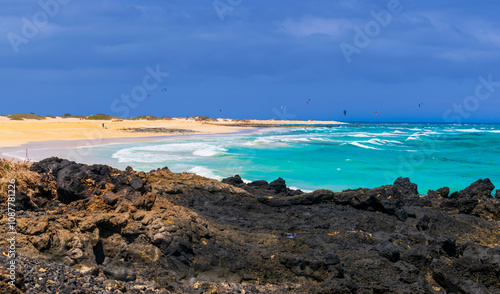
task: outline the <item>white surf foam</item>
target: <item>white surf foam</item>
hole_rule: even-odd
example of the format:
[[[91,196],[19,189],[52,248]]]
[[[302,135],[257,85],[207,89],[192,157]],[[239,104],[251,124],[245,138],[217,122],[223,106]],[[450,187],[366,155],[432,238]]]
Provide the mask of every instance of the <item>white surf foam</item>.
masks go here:
[[[417,140],[422,141],[419,136],[419,134],[414,134],[410,136],[406,139],[406,141],[413,140]]]
[[[349,134],[350,137],[371,137],[371,136],[367,134],[369,133],[352,133],[354,134]]]
[[[364,145],[357,141],[353,142],[349,142],[349,144],[359,147],[366,149],[383,150],[378,148],[377,148]]]
[[[460,132],[465,132],[472,133],[483,132],[483,131],[475,129],[476,128],[472,128],[468,129],[455,129],[455,131]]]
[[[205,167],[199,166],[195,166],[188,170],[188,172],[193,173],[197,175],[205,177],[214,179],[221,180],[224,178],[220,176],[218,176],[211,170]]]
[[[199,149],[194,151],[192,155],[207,157],[213,156],[221,154],[226,151],[228,151],[227,149],[220,147],[214,146],[210,146],[210,147]]]

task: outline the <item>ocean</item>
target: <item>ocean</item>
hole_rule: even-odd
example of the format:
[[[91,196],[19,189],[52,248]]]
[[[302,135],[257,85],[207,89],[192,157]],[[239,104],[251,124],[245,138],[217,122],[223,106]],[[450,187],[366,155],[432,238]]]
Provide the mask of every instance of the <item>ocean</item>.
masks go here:
[[[461,190],[480,178],[489,178],[500,190],[500,169],[497,164],[500,157],[500,125],[398,124],[350,124],[343,125],[279,128],[260,129],[256,132],[226,135],[183,135],[171,139],[109,144],[77,148],[82,162],[107,164],[122,169],[131,165],[135,170],[146,171],[167,166],[172,172],[189,172],[211,178],[220,179],[238,174],[246,181],[263,180],[272,181],[282,176],[288,186],[308,191],[322,188],[337,191],[362,187],[370,188],[393,183],[398,176],[409,177],[412,182],[417,183],[420,195],[447,185],[452,191]],[[50,154],[67,158],[68,150],[50,149]]]

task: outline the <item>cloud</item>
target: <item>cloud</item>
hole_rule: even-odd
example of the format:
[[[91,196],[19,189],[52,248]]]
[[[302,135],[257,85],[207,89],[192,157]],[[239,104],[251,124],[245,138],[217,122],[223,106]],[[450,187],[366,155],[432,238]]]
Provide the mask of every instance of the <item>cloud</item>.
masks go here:
[[[3,57],[1,75],[9,77],[0,81],[4,96],[22,100],[27,105],[32,94],[26,85],[36,85],[36,94],[39,98],[50,92],[51,98],[63,104],[67,96],[58,93],[60,88],[68,90],[79,86],[76,96],[98,105],[102,96],[94,99],[95,93],[105,93],[107,97],[117,97],[143,76],[144,67],[159,64],[172,74],[168,82],[177,86],[178,94],[201,100],[214,95],[220,88],[227,89],[229,99],[235,99],[250,91],[263,100],[273,101],[295,93],[308,93],[311,88],[329,89],[331,83],[336,82],[334,92],[349,93],[351,86],[359,89],[358,97],[385,96],[389,88],[404,84],[408,92],[413,91],[427,79],[454,81],[450,84],[492,73],[500,78],[500,34],[496,31],[500,24],[496,12],[500,7],[500,3],[491,1],[480,6],[464,1],[453,4],[435,1],[402,1],[405,10],[392,18],[391,23],[380,32],[361,53],[353,55],[353,63],[347,64],[339,47],[340,42],[353,42],[356,27],[362,28],[373,19],[371,11],[385,9],[387,1],[363,1],[291,0],[286,2],[257,0],[244,1],[221,21],[210,1],[148,1],[137,4],[132,1],[112,0],[84,3],[70,0],[38,35],[22,46],[18,55],[14,53],[5,36],[8,31],[20,32],[22,26],[21,17],[28,17],[40,9],[36,1],[0,1],[0,34],[4,35],[0,43],[0,53]],[[417,89],[423,93],[433,91],[433,86],[445,87],[434,82],[425,84],[426,89]],[[383,84],[384,88],[374,88],[374,84]],[[266,96],[271,88],[273,96]],[[185,94],[185,88],[189,88],[189,95]],[[356,104],[362,100],[352,100]]]

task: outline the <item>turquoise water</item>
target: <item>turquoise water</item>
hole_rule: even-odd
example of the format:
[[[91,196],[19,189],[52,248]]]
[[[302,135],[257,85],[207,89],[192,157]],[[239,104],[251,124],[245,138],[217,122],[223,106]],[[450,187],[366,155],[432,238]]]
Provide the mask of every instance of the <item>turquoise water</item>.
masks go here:
[[[411,181],[418,184],[419,193],[424,194],[429,190],[447,186],[453,191],[462,189],[480,178],[489,178],[500,190],[500,169],[497,162],[500,157],[500,125],[383,124],[355,124],[325,127],[265,129],[249,134],[217,136],[188,136],[162,141],[106,145],[91,147],[85,160],[89,163],[105,163],[122,169],[129,165],[135,169],[147,171],[166,166],[175,172],[192,172],[209,177],[219,179],[236,174],[249,181],[261,179],[271,181],[279,177],[284,178],[289,186],[310,190],[324,188],[339,191],[349,188],[374,187],[392,183],[398,176],[409,177]]]

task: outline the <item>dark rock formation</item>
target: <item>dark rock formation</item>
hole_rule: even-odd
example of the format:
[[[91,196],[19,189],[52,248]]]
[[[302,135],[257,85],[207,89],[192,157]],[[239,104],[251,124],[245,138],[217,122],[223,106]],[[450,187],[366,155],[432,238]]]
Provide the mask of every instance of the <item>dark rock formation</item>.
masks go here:
[[[239,175],[235,175],[234,177],[230,177],[226,178],[221,181],[223,183],[229,184],[234,186],[239,187],[245,184]]]
[[[485,199],[492,198],[491,194],[493,190],[495,187],[491,182],[489,179],[479,179],[479,180],[473,183],[468,187],[458,193],[457,198],[464,199]]]
[[[6,257],[2,256],[0,266],[0,290],[4,293],[23,293],[31,289],[35,293],[177,293],[443,293],[494,293],[500,292],[498,198],[490,197],[494,186],[486,179],[475,182],[470,187],[449,196],[449,188],[442,188],[419,197],[416,186],[406,178],[398,178],[394,184],[371,189],[348,190],[336,193],[321,189],[310,193],[290,190],[281,177],[273,182],[259,181],[245,184],[238,175],[225,179],[221,182],[186,173],[175,174],[164,168],[147,173],[134,171],[131,167],[121,171],[102,165],[84,165],[52,157],[31,165],[31,170],[41,175],[37,186],[26,188],[19,200],[23,205],[18,211],[16,243],[19,255],[16,288],[8,288],[5,269]],[[7,248],[6,225],[1,225],[0,247]]]
[[[299,195],[303,193],[300,189],[294,190],[287,187],[284,179],[280,178],[275,180],[270,183],[264,180],[259,180],[255,181],[245,184],[239,175],[235,175],[234,177],[229,177],[222,180],[223,183],[229,184],[243,189],[254,195],[259,196],[265,196],[269,194],[269,193],[278,195],[287,196],[295,196]]]
[[[456,191],[450,194],[449,193],[449,188],[445,187],[435,191],[429,190],[427,194],[421,200],[421,206],[438,208],[444,211],[450,212],[467,214],[481,216],[482,218],[500,220],[500,203],[497,197],[493,197],[492,193],[495,187],[489,179],[480,179],[461,191]]]

